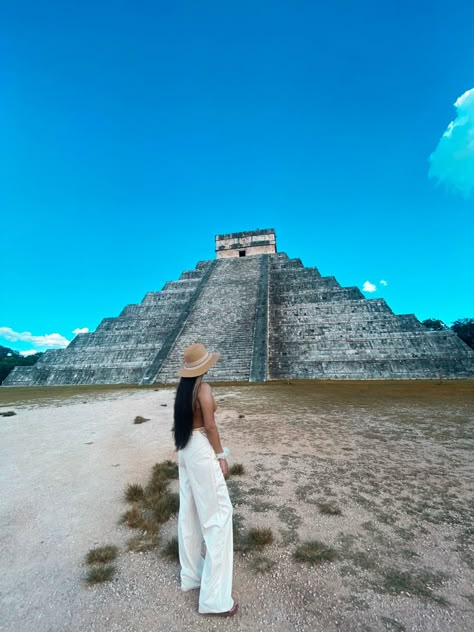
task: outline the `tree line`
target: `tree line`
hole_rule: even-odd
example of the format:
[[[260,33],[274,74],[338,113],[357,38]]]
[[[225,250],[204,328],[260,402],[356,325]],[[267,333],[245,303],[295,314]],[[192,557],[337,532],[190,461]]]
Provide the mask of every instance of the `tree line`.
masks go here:
[[[0,385],[15,366],[30,366],[35,364],[42,355],[41,351],[33,355],[26,356],[22,356],[19,352],[4,346],[0,345]]]
[[[422,321],[422,324],[430,330],[435,331],[452,330],[469,346],[474,349],[474,318],[466,318],[455,320],[449,328],[442,320],[430,318]]]

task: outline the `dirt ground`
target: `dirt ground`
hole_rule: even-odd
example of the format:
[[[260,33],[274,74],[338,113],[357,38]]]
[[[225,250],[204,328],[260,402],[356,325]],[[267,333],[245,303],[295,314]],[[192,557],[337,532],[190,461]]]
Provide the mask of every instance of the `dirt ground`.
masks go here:
[[[197,592],[182,593],[179,589],[177,564],[163,558],[159,550],[145,553],[128,552],[125,545],[134,532],[117,522],[126,507],[122,496],[127,483],[145,483],[155,462],[176,458],[171,437],[173,390],[101,388],[0,389],[0,413],[13,409],[17,415],[0,418],[0,541],[2,568],[0,575],[0,630],[11,632],[138,632],[196,630],[355,632],[395,631],[472,632],[474,627],[474,382],[317,382],[213,387],[219,407],[217,419],[224,445],[231,449],[231,462],[244,464],[245,474],[228,479],[236,523],[243,532],[252,527],[270,527],[275,541],[262,551],[235,551],[234,594],[241,605],[239,614],[229,621],[197,615]],[[86,585],[84,556],[91,547],[112,543],[121,547],[113,580],[94,586]],[[335,549],[336,560],[312,566],[292,558],[298,546],[313,539]],[[176,518],[163,527],[163,542],[176,534]],[[144,424],[132,424],[137,414],[151,419]]]

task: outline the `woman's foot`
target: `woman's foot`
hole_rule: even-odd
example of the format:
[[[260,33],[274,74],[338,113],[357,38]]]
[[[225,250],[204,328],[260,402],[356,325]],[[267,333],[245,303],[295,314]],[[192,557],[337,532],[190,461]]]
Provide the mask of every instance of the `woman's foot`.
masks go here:
[[[238,612],[239,604],[235,602],[232,608],[229,610],[225,612],[219,613],[215,613],[214,612],[215,616],[227,617],[231,617],[235,615]]]

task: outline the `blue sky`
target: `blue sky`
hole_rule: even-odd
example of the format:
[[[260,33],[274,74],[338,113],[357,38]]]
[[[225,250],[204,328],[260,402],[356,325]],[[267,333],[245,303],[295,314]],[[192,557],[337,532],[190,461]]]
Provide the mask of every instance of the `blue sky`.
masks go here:
[[[70,338],[78,328],[95,329],[103,317],[116,316],[126,304],[140,302],[147,291],[156,291],[201,260],[214,258],[214,234],[270,227],[276,228],[279,250],[337,278],[342,285],[363,287],[366,280],[377,287],[366,298],[384,297],[395,313],[415,313],[418,318],[437,317],[447,322],[474,315],[472,248],[474,196],[473,154],[474,107],[463,113],[453,103],[474,86],[473,2],[423,2],[366,0],[325,2],[127,2],[41,3],[20,1],[3,8],[0,23],[0,218],[2,265],[0,316],[0,343],[20,350],[41,349]],[[453,120],[459,123],[451,137],[442,135]],[[449,148],[450,137],[462,146]]]

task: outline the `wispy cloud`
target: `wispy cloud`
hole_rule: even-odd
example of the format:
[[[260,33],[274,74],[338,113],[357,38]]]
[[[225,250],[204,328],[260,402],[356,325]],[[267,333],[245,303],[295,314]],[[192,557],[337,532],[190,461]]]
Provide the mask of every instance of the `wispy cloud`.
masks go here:
[[[25,357],[28,356],[35,355],[39,352],[37,350],[31,349],[32,350],[19,351],[20,355]]]
[[[87,333],[89,332],[89,328],[85,327],[83,328],[77,328],[72,331],[72,333],[76,335],[78,334]]]
[[[388,285],[387,281],[382,279],[381,281],[380,279],[380,284],[384,286],[387,286]]]
[[[364,292],[367,292],[371,293],[376,291],[376,285],[375,285],[369,281],[365,281],[365,282],[362,289],[363,289]]]
[[[10,342],[16,342],[21,341],[30,343],[34,346],[40,348],[63,348],[67,347],[70,341],[66,338],[58,333],[39,335],[34,335],[29,332],[17,332],[8,327],[0,327],[0,337],[5,339]]]
[[[474,193],[474,87],[466,92],[456,100],[455,105],[457,112],[456,118],[450,123],[440,139],[437,147],[430,157],[430,163],[429,176],[436,179],[448,189],[467,197]]]

